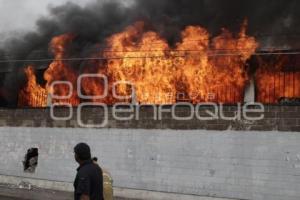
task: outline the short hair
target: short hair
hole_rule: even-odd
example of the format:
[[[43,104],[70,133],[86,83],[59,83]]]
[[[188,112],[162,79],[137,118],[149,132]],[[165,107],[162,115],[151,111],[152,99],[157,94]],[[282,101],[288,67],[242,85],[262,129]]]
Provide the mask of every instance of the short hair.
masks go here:
[[[98,161],[98,158],[97,157],[93,157],[92,160],[96,162]]]
[[[89,145],[88,145],[85,143],[81,143],[77,144],[74,148],[74,151],[78,158],[83,161],[90,160],[91,158],[91,153]]]

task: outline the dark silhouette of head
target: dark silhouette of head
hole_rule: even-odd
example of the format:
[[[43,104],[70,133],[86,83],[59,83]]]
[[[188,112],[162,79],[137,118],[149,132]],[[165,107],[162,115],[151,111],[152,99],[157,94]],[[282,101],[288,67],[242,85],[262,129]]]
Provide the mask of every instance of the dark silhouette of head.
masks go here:
[[[88,145],[85,143],[80,143],[78,144],[74,147],[75,159],[79,164],[81,164],[86,161],[91,160],[91,153],[89,145]]]
[[[97,157],[93,157],[92,159],[95,163],[96,161],[97,163],[98,159]]]

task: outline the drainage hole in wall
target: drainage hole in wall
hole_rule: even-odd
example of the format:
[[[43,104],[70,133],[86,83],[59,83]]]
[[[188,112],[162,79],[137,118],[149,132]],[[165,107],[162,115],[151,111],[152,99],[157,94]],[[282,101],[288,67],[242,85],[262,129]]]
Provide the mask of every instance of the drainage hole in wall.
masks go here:
[[[25,155],[23,163],[24,171],[24,172],[33,173],[34,173],[36,168],[38,164],[38,148],[32,148],[28,149],[26,154]]]

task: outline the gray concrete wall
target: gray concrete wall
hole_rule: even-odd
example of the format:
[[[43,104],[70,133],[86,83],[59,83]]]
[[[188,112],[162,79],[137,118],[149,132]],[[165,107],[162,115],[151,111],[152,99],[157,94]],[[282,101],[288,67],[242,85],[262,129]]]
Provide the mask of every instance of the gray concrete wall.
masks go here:
[[[161,120],[154,119],[154,111],[153,107],[142,107],[138,113],[139,119],[135,119],[123,121],[117,120],[112,117],[112,108],[108,107],[108,122],[105,128],[136,129],[163,129],[186,130],[235,130],[258,131],[272,131],[276,130],[281,131],[300,132],[300,106],[269,106],[265,105],[264,119],[258,121],[240,120],[226,120],[218,119],[206,121],[200,120],[195,117],[193,119],[185,121],[180,121],[173,118],[170,112],[163,113]],[[27,127],[64,127],[75,128],[79,127],[77,120],[77,108],[72,109],[74,110],[72,119],[65,121],[56,121],[51,118],[49,109],[8,109],[0,108],[0,126]],[[81,113],[81,116],[84,122],[88,124],[101,124],[103,121],[103,109],[93,107],[91,108],[84,108]],[[223,108],[225,117],[234,117],[237,111],[237,106],[226,106]],[[176,112],[176,116],[185,117],[190,115],[190,109],[186,107],[177,107]],[[69,109],[55,108],[54,116],[69,116]],[[202,107],[199,113],[202,116],[210,116],[204,111],[213,109]],[[121,116],[125,117],[131,115],[124,112]],[[171,110],[171,106],[167,106],[163,108]],[[252,116],[257,116],[257,114],[252,114]]]
[[[25,177],[42,180],[47,180],[59,182],[72,182],[75,174],[76,165],[73,159],[73,146],[78,142],[86,142],[90,144],[94,155],[98,156],[103,167],[109,170],[114,178],[114,185],[118,187],[176,193],[242,199],[273,200],[300,200],[300,134],[288,132],[246,132],[190,130],[118,129],[77,129],[55,128],[23,128],[1,127],[0,132],[0,175]],[[25,174],[22,170],[22,159],[29,147],[38,147],[40,152],[38,167],[35,174]]]

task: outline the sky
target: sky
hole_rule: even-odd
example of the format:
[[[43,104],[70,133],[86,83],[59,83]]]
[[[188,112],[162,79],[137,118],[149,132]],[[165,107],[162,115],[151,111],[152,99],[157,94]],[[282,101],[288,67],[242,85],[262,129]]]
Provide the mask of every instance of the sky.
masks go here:
[[[0,34],[8,34],[12,32],[18,32],[31,30],[35,28],[35,23],[38,18],[42,16],[47,16],[47,10],[48,6],[55,6],[63,4],[68,1],[76,3],[81,5],[85,5],[87,3],[93,0],[0,0]]]

